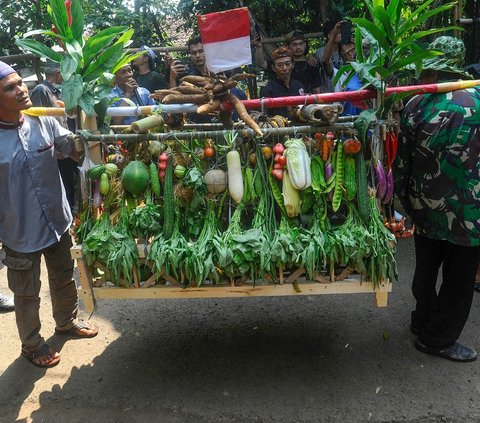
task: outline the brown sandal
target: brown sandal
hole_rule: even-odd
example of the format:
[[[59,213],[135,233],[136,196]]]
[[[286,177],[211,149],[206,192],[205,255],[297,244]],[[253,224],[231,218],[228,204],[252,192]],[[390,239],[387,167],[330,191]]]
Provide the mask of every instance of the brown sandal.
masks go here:
[[[56,352],[46,344],[44,344],[37,349],[33,351],[29,351],[22,349],[21,355],[26,358],[29,362],[38,367],[43,368],[48,368],[56,366],[60,361],[60,356],[58,352]]]
[[[98,333],[98,327],[91,322],[79,320],[71,329],[65,330],[55,329],[55,333],[58,335],[67,336],[73,338],[91,338],[95,337]],[[90,331],[90,333],[86,333],[83,331]]]

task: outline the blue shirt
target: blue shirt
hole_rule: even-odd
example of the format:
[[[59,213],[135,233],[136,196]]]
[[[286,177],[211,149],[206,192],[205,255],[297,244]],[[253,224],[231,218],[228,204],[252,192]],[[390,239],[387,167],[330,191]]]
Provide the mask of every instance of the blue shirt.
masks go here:
[[[57,164],[56,153],[70,155],[73,143],[67,139],[69,131],[63,127],[52,117],[26,117],[18,127],[0,123],[0,194],[0,237],[5,245],[17,252],[28,253],[38,251],[57,242],[72,223],[72,217]]]
[[[138,98],[136,95],[132,95],[130,99],[136,105],[141,106],[152,105],[156,105],[156,103],[150,96],[150,92],[145,88],[141,87],[137,87],[136,91],[138,94]],[[122,104],[122,100],[125,96],[125,92],[119,87],[115,86],[111,91],[108,97],[111,99],[120,98],[112,104],[112,107],[118,107]],[[126,116],[123,120],[123,125],[129,125],[140,118],[137,116]]]

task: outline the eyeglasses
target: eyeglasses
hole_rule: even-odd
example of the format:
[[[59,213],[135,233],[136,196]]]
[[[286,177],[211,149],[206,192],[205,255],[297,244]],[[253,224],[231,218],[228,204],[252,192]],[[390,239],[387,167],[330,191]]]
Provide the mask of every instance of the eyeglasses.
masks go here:
[[[275,67],[282,68],[286,68],[291,66],[292,64],[292,62],[290,61],[286,62],[275,63]]]

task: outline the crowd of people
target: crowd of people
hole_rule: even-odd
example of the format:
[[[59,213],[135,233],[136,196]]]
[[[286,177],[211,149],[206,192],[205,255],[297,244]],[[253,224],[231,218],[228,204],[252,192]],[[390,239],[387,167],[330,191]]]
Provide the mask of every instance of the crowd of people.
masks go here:
[[[417,306],[412,313],[411,330],[417,337],[415,345],[418,350],[452,360],[466,362],[476,359],[476,350],[458,343],[458,339],[469,315],[480,254],[480,178],[478,174],[478,138],[479,116],[470,110],[480,110],[480,91],[478,87],[447,94],[416,95],[404,107],[400,124],[400,146],[395,168],[397,196],[416,225],[415,242],[416,266],[412,287]],[[8,284],[15,297],[0,294],[0,310],[14,310],[22,346],[21,354],[36,366],[50,367],[59,363],[60,355],[48,346],[40,333],[39,304],[41,256],[45,257],[57,334],[83,338],[95,336],[99,331],[93,323],[77,321],[77,293],[72,279],[73,265],[70,255],[71,240],[69,230],[75,208],[72,177],[79,154],[73,135],[75,123],[49,117],[29,117],[21,113],[33,104],[54,107],[61,106],[61,74],[58,65],[48,64],[45,70],[46,79],[30,95],[20,76],[7,64],[0,61],[0,176],[5,183],[0,187],[0,236],[6,256],[3,261],[7,269]],[[259,93],[261,97],[280,97],[359,89],[361,84],[358,77],[351,78],[345,86],[340,82],[334,86],[333,79],[340,66],[355,58],[355,47],[345,30],[345,21],[327,23],[324,28],[326,44],[310,55],[305,34],[297,29],[288,34],[284,45],[275,49],[267,61],[263,43],[258,34],[251,34],[256,66],[265,71],[269,80]],[[110,95],[113,106],[154,105],[151,94],[160,89],[178,86],[183,75],[205,75],[208,71],[201,39],[195,36],[187,42],[189,60],[165,58],[166,74],[157,71],[157,55],[149,46],[142,46],[140,55],[130,64],[124,66],[115,73],[115,82]],[[445,53],[423,64],[422,82],[429,83],[465,77],[462,69],[465,52],[462,41],[451,37],[440,37],[431,47]],[[136,117],[113,117],[111,124],[128,126]],[[292,110],[285,107],[267,110],[267,114],[277,114],[290,118]],[[356,115],[361,111],[352,105],[345,104],[345,113]],[[440,266],[443,270],[443,282],[437,294],[436,283]],[[246,92],[236,92],[240,98],[246,98]],[[190,120],[200,119],[192,114]]]

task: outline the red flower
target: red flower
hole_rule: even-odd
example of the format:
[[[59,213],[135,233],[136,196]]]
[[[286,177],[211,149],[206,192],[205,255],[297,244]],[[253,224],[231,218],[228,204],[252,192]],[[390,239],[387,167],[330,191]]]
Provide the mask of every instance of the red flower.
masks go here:
[[[65,5],[68,17],[68,26],[71,27],[72,23],[72,17],[71,10],[72,0],[65,0]]]

